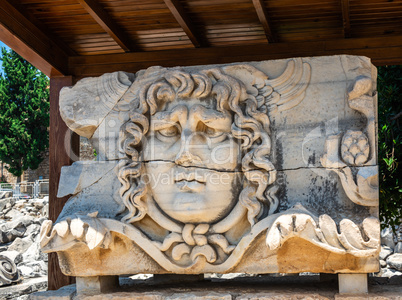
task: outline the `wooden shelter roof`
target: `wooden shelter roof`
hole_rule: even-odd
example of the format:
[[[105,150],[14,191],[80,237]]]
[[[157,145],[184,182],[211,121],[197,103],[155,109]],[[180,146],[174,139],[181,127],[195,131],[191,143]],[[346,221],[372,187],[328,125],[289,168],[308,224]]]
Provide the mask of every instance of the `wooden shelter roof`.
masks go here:
[[[49,76],[72,75],[78,77],[96,75],[117,70],[133,71],[153,65],[169,66],[219,63],[304,56],[342,54],[352,54],[370,56],[375,64],[402,64],[402,0],[212,0],[1,0],[0,5],[0,39],[29,60]]]

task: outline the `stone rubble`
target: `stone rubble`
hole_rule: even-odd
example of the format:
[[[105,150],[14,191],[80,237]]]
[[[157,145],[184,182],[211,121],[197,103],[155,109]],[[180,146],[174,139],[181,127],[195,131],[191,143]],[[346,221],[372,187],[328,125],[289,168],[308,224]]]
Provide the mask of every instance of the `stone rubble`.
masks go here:
[[[16,199],[9,197],[0,200],[0,254],[8,258],[16,264],[21,280],[19,283],[8,286],[0,287],[0,299],[15,299],[21,300],[28,299],[28,295],[34,292],[43,290],[47,288],[47,255],[40,250],[39,239],[40,226],[48,216],[48,196],[41,199]]]
[[[402,243],[401,239],[402,235],[402,223],[400,226],[395,228],[395,234],[391,227],[388,227],[382,230],[381,235],[381,247],[380,258],[381,270],[379,274],[382,277],[402,276]],[[399,248],[398,245],[401,245]]]

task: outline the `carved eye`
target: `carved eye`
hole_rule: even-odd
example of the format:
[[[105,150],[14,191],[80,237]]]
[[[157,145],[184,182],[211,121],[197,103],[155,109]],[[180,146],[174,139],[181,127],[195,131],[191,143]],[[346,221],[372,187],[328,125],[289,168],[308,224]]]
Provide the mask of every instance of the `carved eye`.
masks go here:
[[[175,137],[179,135],[180,134],[179,130],[177,126],[172,126],[167,128],[161,129],[157,131],[158,135],[169,138],[170,137]]]
[[[207,137],[213,139],[214,142],[218,142],[222,141],[225,137],[225,136],[224,132],[220,131],[208,126],[205,124],[200,122],[197,126],[197,131],[200,132],[204,133]]]
[[[224,134],[223,133],[223,132],[217,130],[209,127],[207,127],[205,131],[206,134],[210,137],[218,137]]]

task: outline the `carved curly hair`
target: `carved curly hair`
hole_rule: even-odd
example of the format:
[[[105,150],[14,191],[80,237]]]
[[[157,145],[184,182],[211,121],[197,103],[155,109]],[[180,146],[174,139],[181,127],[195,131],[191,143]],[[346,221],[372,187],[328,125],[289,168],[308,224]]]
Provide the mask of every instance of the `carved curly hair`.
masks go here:
[[[255,96],[248,93],[242,82],[235,78],[226,74],[219,67],[194,73],[190,73],[179,70],[169,71],[143,83],[138,93],[134,94],[134,107],[130,109],[130,120],[120,128],[120,140],[121,150],[126,158],[122,160],[119,166],[118,178],[122,185],[120,189],[120,195],[128,212],[122,219],[123,222],[133,223],[142,219],[147,213],[146,197],[147,193],[147,186],[140,178],[144,170],[140,159],[142,148],[141,141],[149,129],[149,119],[145,116],[155,114],[160,104],[170,102],[177,98],[200,98],[213,97],[216,101],[216,109],[221,112],[233,112],[234,120],[231,127],[232,136],[241,142],[241,148],[244,154],[242,160],[242,170],[245,176],[245,184],[239,196],[240,203],[247,208],[247,217],[251,227],[262,215],[271,214],[278,208],[278,201],[274,194],[277,188],[271,184],[276,180],[276,170],[268,158],[271,151],[270,122],[261,95]]]

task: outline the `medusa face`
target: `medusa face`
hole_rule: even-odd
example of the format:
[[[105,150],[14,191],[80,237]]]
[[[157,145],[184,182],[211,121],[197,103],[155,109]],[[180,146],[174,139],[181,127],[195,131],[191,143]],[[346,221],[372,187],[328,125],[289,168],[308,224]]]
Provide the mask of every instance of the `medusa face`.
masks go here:
[[[241,189],[239,167],[241,163],[239,145],[237,140],[232,137],[231,132],[233,117],[229,112],[220,112],[215,109],[212,100],[188,99],[179,99],[168,104],[161,110],[150,117],[150,129],[143,151],[148,184],[155,201],[163,212],[173,219],[185,223],[213,223],[224,217],[233,207]]]

